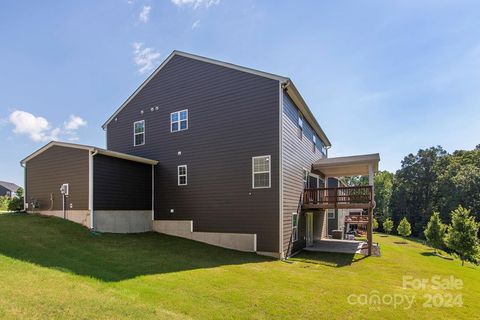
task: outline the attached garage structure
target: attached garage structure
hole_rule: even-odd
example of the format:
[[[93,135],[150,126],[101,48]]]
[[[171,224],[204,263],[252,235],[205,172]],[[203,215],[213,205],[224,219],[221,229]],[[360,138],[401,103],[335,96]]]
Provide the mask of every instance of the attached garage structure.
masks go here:
[[[25,169],[25,206],[29,213],[38,213],[44,215],[61,217],[81,224],[96,231],[105,232],[128,233],[143,232],[152,230],[153,210],[153,204],[154,172],[157,161],[89,146],[58,142],[51,142],[20,162]],[[61,192],[62,186],[65,194]]]

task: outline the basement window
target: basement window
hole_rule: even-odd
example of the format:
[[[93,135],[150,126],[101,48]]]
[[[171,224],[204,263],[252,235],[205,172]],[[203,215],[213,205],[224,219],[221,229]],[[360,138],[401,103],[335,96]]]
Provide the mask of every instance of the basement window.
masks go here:
[[[295,242],[298,240],[298,214],[297,212],[293,212],[292,215],[292,241]]]
[[[178,166],[178,186],[182,186],[187,185],[187,165],[182,165]]]
[[[271,188],[271,165],[270,156],[268,155],[266,156],[258,156],[252,158],[252,185],[253,189],[266,188]]]
[[[139,121],[134,122],[134,146],[138,146],[146,144],[145,143],[145,121],[143,120]]]
[[[335,211],[332,209],[328,209],[328,219],[335,219]]]
[[[183,110],[171,113],[171,132],[176,132],[186,130],[188,129],[188,109],[184,109],[186,110]]]

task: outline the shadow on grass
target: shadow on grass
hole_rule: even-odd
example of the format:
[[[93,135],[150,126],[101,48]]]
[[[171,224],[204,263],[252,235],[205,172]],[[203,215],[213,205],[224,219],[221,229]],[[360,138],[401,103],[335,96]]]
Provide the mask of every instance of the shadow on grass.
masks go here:
[[[159,234],[154,232],[139,234],[94,234],[87,229],[77,224],[57,218],[42,218],[38,216],[19,214],[1,214],[0,219],[0,254],[16,259],[34,263],[42,266],[80,275],[89,276],[107,282],[129,279],[139,276],[174,272],[215,267],[225,265],[233,265],[271,261],[271,259],[248,253],[243,253],[216,247],[185,239]]]
[[[422,256],[426,256],[430,257],[431,256],[441,258],[447,260],[451,260],[449,261],[456,260],[453,257],[445,256],[440,255],[433,252],[422,252],[421,254]]]
[[[299,262],[315,265],[320,265],[332,267],[343,267],[348,266],[355,262],[359,261],[365,258],[365,256],[356,256],[355,254],[337,253],[321,252],[303,251],[295,256],[289,259],[290,261]]]
[[[404,245],[409,243],[405,241],[395,241],[392,243],[397,244],[399,244]]]

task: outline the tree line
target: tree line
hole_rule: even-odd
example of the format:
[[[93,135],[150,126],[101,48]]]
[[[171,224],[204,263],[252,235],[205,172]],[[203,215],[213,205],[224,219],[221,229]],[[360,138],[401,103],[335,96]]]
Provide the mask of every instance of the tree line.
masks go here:
[[[394,173],[383,171],[379,172],[374,178],[376,207],[375,215],[380,222],[390,218],[396,226],[404,217],[410,222],[412,235],[416,237],[424,238],[424,230],[434,211],[438,212],[442,223],[450,224],[452,219],[451,212],[461,206],[471,212],[476,221],[480,221],[480,144],[473,150],[458,150],[450,154],[440,146],[433,147],[426,149],[421,149],[415,154],[409,154],[402,161],[401,168]]]

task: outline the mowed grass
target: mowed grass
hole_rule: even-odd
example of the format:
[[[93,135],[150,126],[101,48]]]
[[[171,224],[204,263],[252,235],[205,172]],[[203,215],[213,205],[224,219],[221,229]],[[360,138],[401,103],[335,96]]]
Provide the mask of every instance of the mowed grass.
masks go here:
[[[426,319],[472,319],[480,315],[480,270],[472,266],[461,267],[460,262],[433,256],[430,249],[418,243],[391,236],[376,235],[375,240],[380,243],[382,256],[365,258],[361,256],[303,253],[291,259],[289,263],[261,257],[253,254],[230,251],[187,240],[154,233],[130,235],[93,234],[81,226],[60,219],[8,213],[0,215],[0,318],[5,319],[268,319],[395,319],[405,318]],[[464,281],[462,290],[418,290],[402,288],[402,276],[412,276],[416,278],[430,278],[437,275],[443,277],[453,276]],[[347,298],[352,294],[417,295],[411,309],[404,309],[405,305],[349,305]],[[463,307],[423,307],[423,294],[462,294]]]

